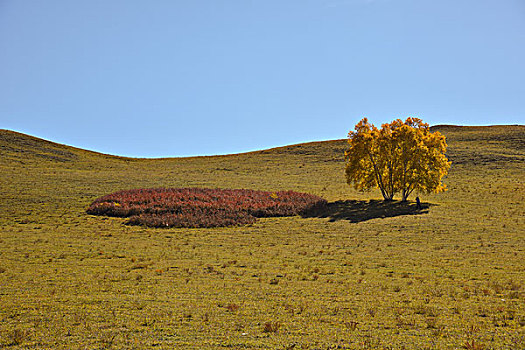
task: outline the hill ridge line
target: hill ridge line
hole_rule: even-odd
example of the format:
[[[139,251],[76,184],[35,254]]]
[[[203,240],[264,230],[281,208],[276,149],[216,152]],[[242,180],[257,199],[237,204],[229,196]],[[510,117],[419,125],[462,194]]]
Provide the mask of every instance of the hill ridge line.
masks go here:
[[[235,153],[211,155],[181,156],[159,157],[135,157],[123,156],[100,152],[61,143],[53,141],[21,132],[8,129],[0,129],[0,141],[2,141],[1,134],[10,134],[25,138],[44,143],[48,146],[52,146],[72,150],[89,153],[100,156],[109,157],[118,159],[131,161],[136,160],[147,160],[182,159],[221,157],[227,157],[250,154],[269,153],[267,152],[283,150],[289,148],[298,148],[302,146],[329,143],[335,143],[344,141],[347,138],[337,139],[301,142],[287,145],[277,146],[264,149]],[[475,130],[493,128],[516,127],[525,127],[525,125],[516,124],[502,125],[472,126],[468,126],[445,124],[440,124],[429,127],[433,131],[438,131],[444,129],[450,130],[457,129],[463,130],[468,129]]]

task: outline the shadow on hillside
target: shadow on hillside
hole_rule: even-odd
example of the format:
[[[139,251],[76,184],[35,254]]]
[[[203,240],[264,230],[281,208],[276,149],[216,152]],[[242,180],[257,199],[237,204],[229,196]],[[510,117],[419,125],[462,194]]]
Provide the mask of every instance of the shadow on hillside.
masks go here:
[[[427,203],[421,203],[422,208],[418,209],[415,202],[388,201],[376,200],[365,201],[351,200],[332,202],[328,203],[326,207],[312,211],[303,215],[306,218],[329,218],[331,222],[341,220],[347,220],[354,223],[361,222],[377,218],[382,218],[406,215],[418,215],[428,213],[431,204]]]

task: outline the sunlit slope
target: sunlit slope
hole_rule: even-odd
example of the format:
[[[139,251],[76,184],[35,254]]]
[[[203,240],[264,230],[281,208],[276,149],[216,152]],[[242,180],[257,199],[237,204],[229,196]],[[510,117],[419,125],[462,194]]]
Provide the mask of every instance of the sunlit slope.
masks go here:
[[[0,129],[0,156],[5,163],[15,162],[13,163],[25,164],[33,166],[52,164],[44,162],[47,161],[58,163],[69,163],[69,165],[81,163],[82,161],[95,159],[99,160],[104,158],[117,159],[122,157],[110,156],[57,143],[32,136],[10,130]]]
[[[436,126],[431,129],[440,132],[446,135],[449,146],[448,157],[452,160],[454,165],[484,165],[501,166],[506,163],[521,163],[522,166],[525,159],[525,126],[486,126],[472,127],[450,126]]]
[[[3,194],[4,198],[1,205],[9,213],[19,213],[18,202],[26,208],[43,208],[35,204],[43,202],[50,204],[64,203],[66,208],[80,211],[95,197],[121,189],[148,187],[179,187],[184,186],[242,188],[269,190],[290,190],[304,191],[323,196],[330,200],[352,197],[369,198],[369,194],[354,193],[344,182],[344,152],[346,148],[346,140],[314,142],[234,155],[184,158],[140,159],[111,156],[58,144],[12,131],[0,130],[0,152]],[[449,178],[458,172],[472,171],[474,176],[481,171],[506,167],[521,169],[525,160],[525,126],[465,127],[439,126],[432,128],[446,134],[449,147],[447,154],[453,165]],[[4,219],[12,217],[8,214]]]
[[[423,202],[431,206],[422,213],[388,215],[375,200],[382,198],[379,192],[359,193],[346,185],[344,175],[345,140],[308,143],[228,156],[156,159],[135,159],[110,156],[66,146],[1,129],[0,135],[0,347],[57,349],[144,348],[177,348],[204,349],[363,348],[448,349],[468,348],[473,342],[486,349],[525,349],[525,232],[525,126],[470,127],[439,126],[434,128],[446,135],[452,167],[445,181],[450,191],[435,195],[420,195]],[[155,229],[122,225],[122,219],[90,216],[84,211],[95,198],[118,190],[144,187],[211,187],[271,190],[293,190],[323,196],[334,205],[326,217],[295,217],[259,219],[254,225],[211,229]],[[280,324],[276,332],[264,330],[267,323]]]
[[[53,215],[62,210],[73,211],[81,215],[88,204],[96,197],[122,189],[158,187],[200,187],[245,188],[265,190],[293,190],[307,192],[322,196],[329,200],[379,198],[378,193],[362,193],[354,191],[344,182],[344,152],[346,148],[346,140],[340,140],[306,143],[246,153],[222,156],[152,159],[127,158],[101,154],[55,143],[12,131],[0,130],[0,146],[2,197],[0,207],[5,214],[1,219],[9,222],[18,217],[38,221],[38,215],[25,216],[35,211]],[[447,154],[452,163],[450,174],[445,180],[450,189],[459,189],[462,185],[477,186],[473,180],[479,176],[482,183],[499,182],[498,178],[486,178],[483,174],[493,175],[497,169],[507,169],[506,176],[512,177],[522,171],[525,163],[525,126],[464,127],[452,126],[438,126],[432,128],[445,134],[449,146]],[[434,197],[438,200],[455,199],[459,193],[452,192]],[[472,188],[473,192],[486,195],[485,191]],[[455,175],[461,176],[460,181],[456,181]]]
[[[273,148],[259,151],[221,156],[217,156],[153,159],[128,158],[103,154],[56,143],[21,133],[8,130],[0,129],[0,156],[5,164],[16,163],[25,164],[33,166],[51,166],[46,161],[58,163],[67,163],[71,166],[79,167],[90,160],[95,166],[97,162],[108,160],[124,162],[147,162],[150,166],[152,161],[162,163],[168,161],[184,160],[188,163],[196,159],[214,162],[218,160],[243,160],[258,156],[264,161],[269,162],[268,156],[289,156],[293,158],[299,156],[307,163],[318,161],[329,162],[343,162],[343,154],[346,149],[346,140],[340,140],[313,142]],[[502,160],[515,161],[523,160],[525,145],[525,126],[489,126],[473,127],[442,125],[431,127],[431,131],[438,131],[446,135],[449,146],[448,156],[454,163],[463,162],[469,158],[473,160],[477,159],[476,163]],[[499,159],[494,154],[500,154],[504,159]]]

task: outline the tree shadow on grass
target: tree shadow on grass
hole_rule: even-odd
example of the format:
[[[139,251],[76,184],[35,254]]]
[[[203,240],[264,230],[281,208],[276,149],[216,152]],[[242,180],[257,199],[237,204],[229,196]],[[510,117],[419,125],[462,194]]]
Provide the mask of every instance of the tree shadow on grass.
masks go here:
[[[395,217],[405,215],[418,215],[428,213],[429,207],[434,204],[426,203],[421,203],[421,209],[418,209],[416,203],[411,202],[372,200],[368,201],[350,200],[329,202],[325,207],[314,210],[303,215],[306,218],[329,218],[331,222],[342,220],[347,220],[356,223],[378,218]]]

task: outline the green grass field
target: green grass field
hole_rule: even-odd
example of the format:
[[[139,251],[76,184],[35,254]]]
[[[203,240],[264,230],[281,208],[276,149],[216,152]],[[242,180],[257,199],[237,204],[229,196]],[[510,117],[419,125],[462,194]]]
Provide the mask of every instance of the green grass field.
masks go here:
[[[147,349],[525,349],[525,126],[461,127],[436,127],[447,136],[452,167],[445,181],[450,191],[441,194],[420,196],[428,208],[418,213],[412,204],[383,204],[379,192],[359,193],[345,184],[344,161],[345,140],[310,143],[230,156],[159,159],[131,159],[104,155],[60,145],[5,130],[0,131],[0,346],[15,349]],[[322,196],[330,202],[328,211],[307,217],[264,218],[250,226],[206,229],[157,229],[123,225],[124,219],[89,216],[84,211],[95,198],[121,189],[175,187],[244,188],[273,191],[292,190]]]

